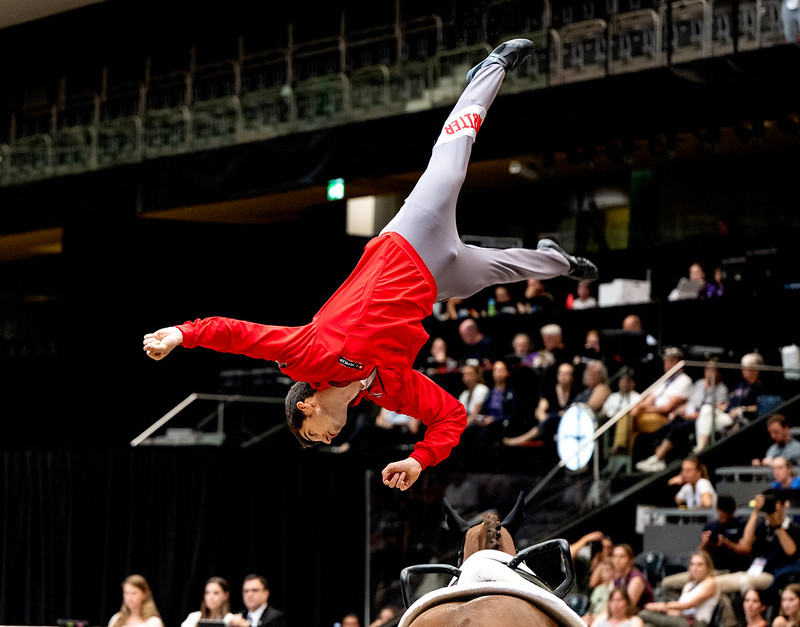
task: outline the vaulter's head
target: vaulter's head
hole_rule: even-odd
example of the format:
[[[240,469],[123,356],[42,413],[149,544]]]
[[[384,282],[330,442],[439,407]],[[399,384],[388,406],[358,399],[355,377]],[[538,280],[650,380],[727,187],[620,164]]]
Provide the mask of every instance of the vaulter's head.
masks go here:
[[[330,444],[343,428],[347,419],[347,404],[340,404],[331,403],[326,394],[314,389],[310,384],[303,382],[297,382],[290,389],[286,396],[285,407],[288,425],[290,430],[296,437],[303,447],[310,447],[321,443]]]

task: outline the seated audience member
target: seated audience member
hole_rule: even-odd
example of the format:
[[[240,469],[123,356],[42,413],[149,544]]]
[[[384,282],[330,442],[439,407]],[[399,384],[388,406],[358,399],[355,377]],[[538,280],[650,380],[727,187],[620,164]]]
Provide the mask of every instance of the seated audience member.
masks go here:
[[[744,619],[744,623],[743,627],[767,627],[767,623],[764,617],[764,613],[766,609],[766,605],[763,600],[760,591],[751,588],[745,592],[742,603],[742,608]]]
[[[560,364],[569,361],[569,357],[567,353],[567,349],[564,343],[562,328],[556,324],[547,324],[540,329],[540,333],[542,342],[542,348],[538,353],[532,362],[532,366],[539,376],[540,379],[543,384],[554,384],[556,379],[557,369]]]
[[[599,570],[599,566],[604,563],[610,564],[611,556],[613,549],[613,541],[601,531],[594,531],[584,535],[575,542],[570,544],[570,551],[573,561],[577,566],[581,558],[589,563],[589,578],[587,586],[590,590],[600,583],[602,576]],[[588,547],[590,551],[590,555],[583,555]]]
[[[676,411],[687,402],[691,394],[693,384],[689,376],[680,369],[673,373],[632,409],[634,435],[640,433],[653,433],[674,419]],[[664,373],[669,372],[683,360],[683,353],[679,348],[672,347],[665,349],[663,355],[663,367]],[[650,466],[660,466],[663,462],[654,455],[636,464],[637,470],[648,471]]]
[[[552,294],[548,292],[544,282],[538,279],[528,279],[521,303],[520,312],[529,314],[534,313],[551,313],[554,309],[554,299]]]
[[[747,521],[741,540],[731,548],[741,555],[751,557],[750,567],[746,570],[718,575],[717,582],[723,595],[738,592],[742,594],[749,588],[765,590],[772,584],[776,570],[795,563],[798,557],[797,550],[800,539],[800,527],[786,513],[788,504],[782,491],[768,489],[762,494],[756,495],[753,508]]]
[[[632,369],[624,366],[617,381],[618,390],[610,394],[603,406],[601,412],[601,417],[610,419],[616,416],[619,412],[629,408],[640,400],[641,396],[635,389],[635,381]],[[626,455],[630,453],[632,429],[632,418],[629,411],[618,421],[615,427],[614,438],[611,450],[611,455]]]
[[[643,608],[645,604],[653,601],[653,589],[646,576],[634,566],[635,555],[631,546],[627,544],[617,544],[612,551],[612,564],[614,568],[614,574],[613,587],[621,586],[626,590],[632,604],[638,608]]]
[[[773,442],[767,450],[763,458],[752,460],[752,465],[757,466],[771,466],[777,457],[782,457],[796,465],[800,462],[800,442],[793,437],[791,433],[791,429],[786,418],[781,414],[774,414],[767,419],[767,430]]]
[[[717,503],[717,494],[709,478],[705,465],[697,457],[693,456],[683,460],[680,473],[668,481],[668,485],[681,486],[674,498],[677,507],[685,506],[690,509],[697,508],[715,508]]]
[[[232,617],[230,602],[230,587],[227,581],[221,577],[211,577],[205,583],[203,599],[200,606],[200,610],[190,613],[180,627],[196,627],[199,621],[208,619],[221,620],[228,626]]]
[[[741,358],[740,365],[741,382],[733,390],[729,396],[728,406],[723,410],[734,420],[740,419],[751,420],[757,416],[758,411],[757,398],[766,393],[766,389],[761,379],[759,367],[764,365],[764,358],[759,353],[748,353]]]
[[[286,627],[286,618],[284,613],[268,603],[270,595],[270,589],[266,578],[256,574],[249,574],[244,579],[242,589],[243,601],[246,609],[232,617],[230,623],[232,627]]]
[[[538,353],[534,349],[530,336],[526,333],[517,333],[513,338],[511,344],[513,357],[519,361],[519,365],[531,368],[533,366],[533,362]]]
[[[650,334],[645,332],[641,318],[635,314],[630,314],[623,319],[621,327],[622,331],[630,334],[639,335],[643,337],[645,347],[644,354],[639,356],[641,362],[646,363],[655,360],[658,348],[658,341]]]
[[[594,329],[589,329],[586,334],[583,346],[579,352],[573,359],[573,364],[576,368],[580,368],[590,361],[597,360],[602,362],[604,358],[600,346],[600,335],[598,330]]]
[[[391,446],[398,446],[412,444],[419,440],[420,434],[421,421],[406,415],[380,408],[374,422],[364,421],[359,422],[345,442],[333,449],[337,453],[356,452],[367,452]]]
[[[462,298],[451,298],[446,301],[444,314],[440,317],[445,320],[462,320],[478,314],[478,312],[471,310],[467,301]]]
[[[360,619],[356,613],[347,613],[342,619],[341,623],[341,627],[361,627]]]
[[[552,442],[557,431],[560,419],[566,409],[573,401],[576,392],[573,375],[574,369],[571,364],[566,362],[559,365],[556,384],[552,386],[546,386],[541,396],[535,411],[537,424],[526,432],[520,435],[503,439],[503,443],[509,446],[521,446],[534,439],[540,439],[547,442]]]
[[[706,274],[701,264],[697,263],[693,263],[689,269],[689,282],[694,286],[695,290],[681,289],[681,285],[686,279],[681,280],[676,288],[672,290],[668,296],[668,300],[672,301],[690,299],[698,299],[705,300],[722,296],[724,292],[721,285],[715,282],[708,282]]]
[[[613,566],[610,559],[599,563],[596,569],[597,577],[597,583],[590,589],[589,602],[586,614],[581,617],[587,625],[591,625],[595,617],[604,613],[606,609],[608,600],[613,586],[614,572]]]
[[[572,310],[581,310],[595,308],[598,306],[598,301],[591,295],[591,282],[583,280],[578,282],[576,289],[576,296],[572,298],[571,307]]]
[[[587,363],[584,369],[582,380],[584,389],[577,393],[572,402],[579,403],[585,403],[589,405],[595,414],[600,412],[605,402],[611,394],[611,389],[608,384],[608,372],[606,367],[601,360],[592,360]]]
[[[656,601],[645,604],[644,609],[638,613],[645,625],[684,627],[703,627],[709,624],[720,597],[720,593],[714,575],[714,565],[709,554],[703,551],[698,551],[691,556],[689,566],[689,580],[684,586],[678,600],[672,601]]]
[[[704,369],[704,377],[695,382],[687,403],[675,411],[671,420],[654,434],[656,446],[654,454],[637,465],[637,469],[652,472],[663,470],[668,456],[676,447],[680,454],[687,454],[689,447],[690,434],[700,431],[697,422],[704,413],[702,430],[705,436],[701,446],[698,438],[698,450],[705,447],[711,432],[710,428],[712,423],[729,426],[732,422],[718,407],[727,403],[728,389],[721,380],[716,360],[710,360]],[[720,416],[716,419],[712,418],[716,412]]]
[[[123,602],[120,610],[112,616],[109,622],[109,627],[163,627],[163,623],[159,612],[154,601],[151,589],[145,578],[137,573],[129,576],[122,582]]]
[[[465,388],[459,396],[459,400],[465,408],[467,412],[467,425],[473,424],[476,420],[482,409],[484,403],[490,392],[489,386],[485,385],[483,371],[479,366],[470,364],[462,367],[462,382]]]
[[[794,583],[790,583],[782,590],[780,598],[780,608],[778,616],[772,621],[772,627],[800,627],[800,584]]]
[[[772,467],[774,480],[770,485],[771,488],[781,490],[796,490],[800,489],[800,477],[794,476],[794,466],[791,461],[783,457],[779,456],[772,459]]]
[[[466,448],[477,446],[482,447],[490,447],[501,442],[505,430],[515,422],[517,415],[517,393],[509,382],[510,372],[504,361],[496,360],[492,367],[492,374],[493,384],[480,412],[472,423],[467,426],[461,437],[461,443]]]
[[[625,587],[614,587],[610,592],[605,611],[588,623],[592,627],[643,627],[643,622],[636,614],[636,606],[631,601]]]
[[[376,619],[370,623],[369,627],[382,627],[391,624],[396,624],[394,621],[402,615],[402,610],[396,606],[392,605],[388,605],[383,607],[382,607]]]
[[[735,516],[736,504],[734,497],[727,495],[719,495],[717,502],[717,518],[704,526],[701,532],[700,542],[696,551],[706,551],[711,557],[716,569],[714,575],[729,572],[736,572],[746,569],[749,564],[749,560],[736,552],[734,548],[742,537],[744,529],[744,522]],[[661,584],[665,593],[676,598],[689,579],[689,572],[685,571],[666,576],[662,580]]]
[[[462,363],[467,363],[471,360],[476,360],[482,368],[490,369],[494,358],[494,345],[491,339],[484,335],[480,330],[477,321],[471,318],[467,318],[461,322],[458,328],[458,332],[462,343],[461,350]]]
[[[428,377],[438,374],[442,374],[455,371],[458,367],[457,361],[453,358],[449,356],[447,344],[443,338],[437,337],[432,340],[430,348],[430,352],[425,362],[423,370]]]
[[[519,304],[514,301],[508,287],[503,285],[495,286],[494,295],[496,314],[501,315],[513,315],[519,313]]]

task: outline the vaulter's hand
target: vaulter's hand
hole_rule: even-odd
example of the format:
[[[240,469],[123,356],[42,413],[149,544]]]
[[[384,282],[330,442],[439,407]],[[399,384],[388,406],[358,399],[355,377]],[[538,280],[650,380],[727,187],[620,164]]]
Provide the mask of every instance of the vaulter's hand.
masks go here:
[[[417,479],[422,471],[422,465],[415,459],[410,457],[404,460],[390,463],[383,469],[382,473],[383,483],[391,488],[397,488],[403,491],[407,490]]]
[[[159,330],[153,333],[149,333],[144,336],[143,348],[149,357],[155,360],[160,360],[167,356],[174,348],[183,343],[183,336],[180,330],[175,327],[166,327]]]

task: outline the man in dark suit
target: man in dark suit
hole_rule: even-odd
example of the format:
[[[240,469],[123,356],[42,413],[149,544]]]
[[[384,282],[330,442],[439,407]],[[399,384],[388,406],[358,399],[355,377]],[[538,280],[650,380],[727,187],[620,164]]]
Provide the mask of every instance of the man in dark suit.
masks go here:
[[[242,593],[244,604],[247,609],[238,615],[234,615],[230,622],[231,627],[287,627],[285,616],[280,610],[268,605],[269,591],[268,583],[265,577],[255,574],[250,574],[244,578]]]

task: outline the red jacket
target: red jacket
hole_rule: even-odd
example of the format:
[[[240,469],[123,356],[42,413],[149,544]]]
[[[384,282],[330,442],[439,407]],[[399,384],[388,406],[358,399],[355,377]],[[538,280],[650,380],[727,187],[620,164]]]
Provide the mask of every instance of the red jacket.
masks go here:
[[[424,467],[442,462],[457,443],[466,424],[466,411],[461,403],[413,367],[416,356],[428,338],[421,321],[431,313],[437,290],[432,275],[409,243],[396,233],[389,233],[370,240],[358,264],[350,276],[307,325],[296,327],[271,326],[217,317],[188,322],[178,326],[184,337],[183,345],[188,348],[201,347],[276,361],[283,372],[296,381],[308,382],[316,389],[344,385],[366,378],[375,368],[377,375],[373,384],[354,399],[353,406],[365,396],[380,406],[421,420],[427,427],[424,439],[416,445],[412,456]]]

